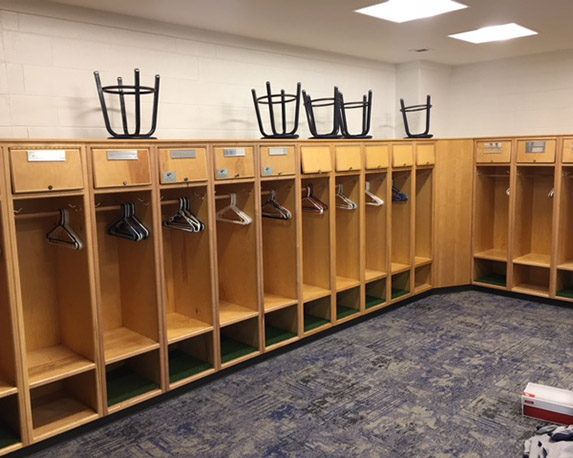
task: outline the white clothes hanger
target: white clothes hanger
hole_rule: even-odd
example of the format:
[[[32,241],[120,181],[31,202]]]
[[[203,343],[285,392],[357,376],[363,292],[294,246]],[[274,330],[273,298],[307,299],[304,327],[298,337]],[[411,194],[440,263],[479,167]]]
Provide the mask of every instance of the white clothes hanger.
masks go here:
[[[385,201],[371,192],[371,185],[369,181],[365,181],[365,191],[366,195],[372,200],[366,202],[366,205],[375,206],[383,206]]]
[[[337,188],[337,192],[336,196],[338,200],[337,199],[336,207],[341,209],[350,210],[356,210],[358,207],[358,205],[347,197],[343,192],[343,185],[338,183]]]
[[[229,193],[230,200],[230,204],[225,207],[217,212],[216,217],[217,221],[226,222],[241,225],[248,225],[252,223],[252,218],[236,206],[236,193]],[[230,216],[235,216],[235,218],[228,217]]]

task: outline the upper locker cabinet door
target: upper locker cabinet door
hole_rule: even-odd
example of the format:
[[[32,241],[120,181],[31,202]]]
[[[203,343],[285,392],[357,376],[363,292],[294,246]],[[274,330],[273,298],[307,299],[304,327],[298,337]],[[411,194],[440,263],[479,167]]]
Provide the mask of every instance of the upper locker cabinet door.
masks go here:
[[[428,144],[416,144],[416,162],[417,166],[431,165],[435,164],[435,146],[432,142]]]
[[[190,147],[188,148],[160,148],[159,151],[160,184],[170,184],[203,181],[207,180],[207,172],[206,147]]]
[[[214,147],[215,165],[215,179],[229,179],[250,178],[255,176],[253,147],[250,146],[246,147]]]
[[[261,170],[261,177],[272,176],[294,175],[296,170],[295,165],[295,151],[294,146],[260,146]]]
[[[93,149],[92,151],[94,170],[94,184],[95,188],[102,188],[117,187],[151,185],[150,158],[149,149],[137,149],[119,148],[117,149]]]
[[[564,138],[563,140],[562,153],[562,162],[567,163],[572,163],[573,161],[573,137],[568,137],[570,138]]]
[[[327,173],[332,171],[332,163],[330,147],[328,146],[301,146],[301,159],[302,173],[306,174]]]
[[[389,164],[389,153],[390,149],[388,145],[380,145],[376,146],[365,146],[365,165],[366,169],[370,170],[377,169],[384,169],[388,168]]]
[[[518,140],[517,151],[517,163],[555,163],[556,139],[528,139],[526,140]]]
[[[359,171],[362,169],[361,160],[361,147],[356,145],[352,146],[335,146],[335,168],[337,172]]]
[[[501,141],[492,141],[476,141],[476,163],[509,163],[511,159],[512,142],[509,140]]]
[[[409,167],[413,165],[413,144],[396,144],[392,146],[393,160],[393,167]]]
[[[25,148],[10,148],[10,158],[13,193],[61,191],[82,189],[84,186],[81,154],[80,149],[33,149]]]

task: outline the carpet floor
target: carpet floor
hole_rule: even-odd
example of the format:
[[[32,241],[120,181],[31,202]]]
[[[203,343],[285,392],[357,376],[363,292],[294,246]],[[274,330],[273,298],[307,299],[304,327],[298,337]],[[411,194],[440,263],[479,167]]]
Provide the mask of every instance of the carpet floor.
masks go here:
[[[36,453],[34,457],[51,458],[74,457],[390,457],[428,457],[499,458],[520,457],[524,441],[542,421],[521,417],[520,395],[528,381],[573,390],[573,309],[543,304],[473,291],[430,296],[217,379],[168,400]]]

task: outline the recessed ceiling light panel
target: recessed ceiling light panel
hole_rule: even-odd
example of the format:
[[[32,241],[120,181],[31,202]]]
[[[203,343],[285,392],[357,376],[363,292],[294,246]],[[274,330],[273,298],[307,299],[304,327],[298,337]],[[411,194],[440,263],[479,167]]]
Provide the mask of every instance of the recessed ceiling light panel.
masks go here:
[[[359,13],[394,22],[400,23],[438,15],[466,8],[468,6],[452,0],[389,0],[385,2],[356,10]]]
[[[489,42],[507,40],[527,36],[535,35],[538,33],[514,23],[510,23],[508,24],[485,27],[476,30],[450,35],[449,37],[477,44]]]

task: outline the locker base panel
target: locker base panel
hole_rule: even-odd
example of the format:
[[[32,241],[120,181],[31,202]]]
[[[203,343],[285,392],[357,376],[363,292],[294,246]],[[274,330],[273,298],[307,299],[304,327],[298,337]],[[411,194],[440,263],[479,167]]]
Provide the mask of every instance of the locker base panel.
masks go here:
[[[498,274],[491,274],[483,277],[481,277],[475,280],[475,282],[490,284],[497,286],[507,287],[507,280],[506,275]]]
[[[107,383],[108,407],[139,396],[154,390],[159,389],[159,385],[143,377],[124,366],[107,373]]]
[[[557,292],[557,296],[566,298],[573,299],[573,287],[568,287],[568,288],[561,290]]]
[[[304,328],[305,332],[307,332],[329,324],[330,324],[330,321],[323,318],[312,315],[305,314],[304,317]]]
[[[267,325],[265,328],[265,345],[268,347],[297,337],[297,334],[287,330],[282,329]]]
[[[174,350],[169,353],[169,379],[171,384],[181,380],[211,369],[213,368],[212,364],[201,360],[180,350]]]
[[[221,362],[225,363],[258,351],[257,348],[251,346],[227,337],[221,336]]]
[[[351,316],[360,312],[360,310],[354,308],[338,305],[337,308],[337,319],[339,320]]]
[[[367,295],[366,298],[366,307],[367,311],[368,309],[383,305],[386,302],[385,299]]]
[[[0,452],[2,449],[10,447],[19,443],[20,439],[16,433],[15,433],[3,423],[0,421]]]
[[[391,296],[393,300],[407,295],[411,293],[407,290],[392,288]]]

